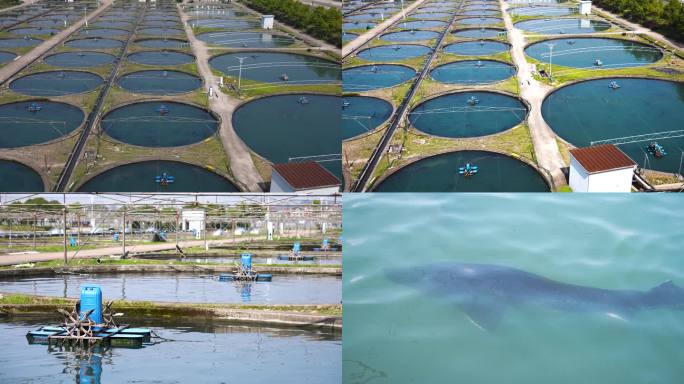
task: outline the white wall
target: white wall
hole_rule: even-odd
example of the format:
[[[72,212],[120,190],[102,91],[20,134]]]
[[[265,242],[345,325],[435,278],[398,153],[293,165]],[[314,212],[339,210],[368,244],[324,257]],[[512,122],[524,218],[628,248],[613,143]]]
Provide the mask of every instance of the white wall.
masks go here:
[[[592,2],[590,1],[580,1],[579,12],[582,15],[587,15],[591,14]]]
[[[200,232],[204,231],[205,212],[202,210],[183,210],[181,216],[184,230],[195,231]]]
[[[630,192],[632,183],[634,168],[628,168],[593,174],[588,174],[571,155],[570,174],[570,186],[574,192]]]

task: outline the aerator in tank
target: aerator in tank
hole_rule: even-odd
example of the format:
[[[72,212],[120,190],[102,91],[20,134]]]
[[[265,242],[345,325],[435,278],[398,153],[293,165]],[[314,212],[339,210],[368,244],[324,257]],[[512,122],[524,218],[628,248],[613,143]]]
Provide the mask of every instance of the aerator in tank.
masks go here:
[[[272,281],[272,274],[258,274],[252,267],[252,254],[246,253],[241,254],[241,264],[239,265],[234,273],[225,273],[219,275],[219,281],[245,281],[268,282]]]
[[[109,347],[140,348],[150,341],[152,330],[144,328],[134,328],[124,324],[117,324],[115,319],[123,314],[113,312],[111,301],[103,305],[102,300],[102,289],[97,285],[83,285],[81,289],[80,300],[76,302],[71,312],[60,308],[56,310],[62,317],[62,324],[41,326],[36,330],[28,332],[26,336],[29,344],[64,345],[81,345],[85,346],[102,345]]]

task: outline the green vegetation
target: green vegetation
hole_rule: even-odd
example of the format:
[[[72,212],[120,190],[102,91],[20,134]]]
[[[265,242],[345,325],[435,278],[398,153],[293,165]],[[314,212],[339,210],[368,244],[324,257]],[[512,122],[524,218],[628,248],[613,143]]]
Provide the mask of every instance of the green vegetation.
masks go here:
[[[334,8],[314,7],[304,4],[295,0],[246,0],[246,3],[252,8],[262,13],[273,14],[276,18],[281,20],[287,24],[304,31],[311,36],[324,40],[340,48],[341,46],[342,15],[340,10]]]
[[[681,42],[684,40],[684,4],[679,0],[595,0],[596,5],[621,15],[631,21],[661,32],[665,35]]]
[[[3,295],[0,299],[0,305],[3,304],[21,305],[30,304],[59,304],[57,305],[67,304],[71,303],[71,300],[63,298],[45,298],[28,295],[18,294],[11,294],[7,295]]]
[[[0,0],[0,9],[2,9],[14,6],[21,4],[21,1],[19,0]]]

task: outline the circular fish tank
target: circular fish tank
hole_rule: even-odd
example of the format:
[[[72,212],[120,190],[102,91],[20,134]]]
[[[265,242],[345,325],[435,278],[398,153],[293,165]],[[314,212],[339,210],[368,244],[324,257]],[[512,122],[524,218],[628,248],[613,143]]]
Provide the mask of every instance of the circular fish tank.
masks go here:
[[[344,20],[347,21],[367,21],[379,19],[381,18],[381,16],[379,12],[374,12],[370,13],[364,13],[344,16]]]
[[[606,31],[611,27],[610,23],[603,21],[590,19],[570,18],[563,18],[559,19],[529,20],[519,22],[514,24],[515,27],[524,31],[542,34],[585,34]]]
[[[178,20],[147,20],[143,22],[142,26],[145,27],[180,27],[180,24]]]
[[[78,52],[66,52],[49,55],[44,58],[44,62],[53,66],[73,68],[84,67],[91,67],[109,64],[111,64],[116,60],[116,56],[105,53],[88,51],[80,51]]]
[[[489,60],[469,60],[467,61],[461,61],[453,62],[441,65],[431,70],[430,75],[436,81],[448,84],[467,84],[471,85],[488,84],[505,80],[515,75],[516,71],[514,66],[504,62]]]
[[[388,61],[399,61],[417,57],[424,56],[431,52],[431,48],[423,45],[411,44],[390,44],[368,48],[358,52],[357,57],[369,61],[375,61],[379,62]]]
[[[0,148],[13,148],[43,143],[51,141],[65,136],[72,132],[80,126],[85,117],[83,111],[77,107],[64,103],[48,101],[26,101],[4,104],[0,104]]]
[[[34,46],[39,44],[43,42],[43,40],[35,38],[0,38],[0,48],[17,48]]]
[[[662,51],[654,46],[632,41],[606,38],[581,38],[573,39],[568,38],[548,40],[532,44],[525,48],[525,54],[537,60],[548,63],[550,54],[548,44],[554,43],[553,58],[553,64],[562,66],[578,68],[589,68],[593,67],[597,69],[605,68],[609,69],[642,66],[656,62],[663,57]]]
[[[109,37],[120,37],[128,35],[131,32],[126,30],[121,29],[107,28],[88,28],[90,29],[85,29],[81,31],[78,35],[80,37],[88,37],[86,36],[95,37],[100,37],[104,38]]]
[[[485,40],[479,41],[471,41],[455,43],[447,45],[443,49],[444,52],[463,56],[483,56],[497,54],[510,50],[510,45],[502,42]]]
[[[447,22],[436,20],[415,20],[411,21],[402,22],[395,25],[399,28],[410,29],[423,29],[438,28],[442,28],[446,26]]]
[[[456,21],[456,25],[492,25],[501,23],[504,21],[500,18],[490,17],[469,17],[467,18],[463,18]]]
[[[123,46],[123,42],[119,40],[102,38],[92,37],[94,38],[87,38],[70,40],[65,43],[66,47],[81,49],[107,49],[118,48]]]
[[[295,43],[295,40],[289,36],[269,33],[257,32],[208,32],[197,35],[198,39],[212,45],[234,48],[273,48],[286,47]]]
[[[237,135],[256,153],[274,163],[286,163],[296,157],[312,157],[311,159],[325,160],[331,158],[339,158],[341,143],[340,119],[330,119],[331,116],[339,116],[340,112],[341,98],[337,96],[306,94],[288,94],[260,98],[246,103],[237,108],[233,114],[232,123]],[[333,161],[323,161],[319,163],[342,180],[340,159]]]
[[[345,140],[355,137],[373,130],[386,121],[391,115],[393,111],[392,105],[388,102],[380,98],[361,96],[347,96],[343,97],[342,112],[342,139]]]
[[[195,56],[181,52],[173,51],[163,50],[161,51],[142,51],[133,53],[127,56],[128,60],[132,61],[132,62],[145,65],[166,66],[181,65],[191,63],[195,61]]]
[[[506,31],[498,29],[486,28],[472,28],[468,29],[462,29],[452,32],[455,36],[467,38],[471,38],[480,39],[496,37],[501,33]]]
[[[524,162],[502,154],[486,151],[465,150],[437,155],[416,161],[399,169],[378,184],[372,191],[377,192],[549,192],[550,188],[541,174],[534,168]],[[472,171],[473,167],[477,167],[477,171]]]
[[[602,78],[571,84],[560,88],[548,95],[542,105],[542,114],[546,122],[561,138],[577,147],[584,147],[595,141],[681,130],[684,125],[684,83],[661,80],[634,78]],[[627,144],[619,145],[622,150],[642,167],[667,172],[678,172],[684,143],[684,137],[674,138],[655,139],[661,145],[667,154],[657,158],[647,150],[650,140]],[[613,81],[618,87],[611,87]]]
[[[0,160],[0,180],[3,180],[0,184],[0,192],[40,192],[44,191],[44,184],[40,175],[33,169],[23,164],[17,162],[6,160]]]
[[[134,42],[142,47],[149,48],[160,48],[165,49],[182,48],[188,44],[188,42],[184,40],[178,39],[141,39]]]
[[[96,27],[107,28],[113,28],[130,29],[133,25],[132,23],[125,21],[106,20],[102,20],[89,25]]]
[[[105,115],[100,124],[103,131],[116,140],[129,144],[146,147],[175,147],[187,145],[199,142],[215,134],[219,126],[218,120],[207,110],[187,104],[173,102],[149,101],[130,104],[115,109]]]
[[[134,93],[157,95],[172,95],[181,94],[193,91],[201,87],[202,83],[201,79],[194,75],[185,72],[166,70],[149,70],[145,71],[137,71],[121,76],[116,83],[122,88]]]
[[[500,12],[495,10],[467,10],[461,12],[460,15],[467,16],[496,16],[500,14]]]
[[[439,19],[446,19],[451,17],[452,15],[451,13],[441,12],[423,12],[419,13],[416,13],[411,16],[420,19],[430,20]]]
[[[184,36],[185,34],[184,30],[174,28],[156,27],[149,27],[147,28],[142,28],[137,30],[137,34],[142,35],[167,36]]]
[[[51,28],[36,27],[32,28],[28,27],[26,28],[18,28],[9,30],[8,33],[15,35],[19,35],[23,36],[28,35],[53,35],[59,33],[60,31],[59,29]]]
[[[17,56],[17,55],[11,52],[6,52],[0,51],[0,64],[3,64],[14,60]]]
[[[227,179],[202,167],[182,162],[172,161],[155,160],[132,163],[115,167],[91,178],[78,188],[78,192],[239,192],[238,188]],[[166,174],[166,179],[173,178],[173,182],[162,183],[160,178]]]
[[[344,22],[342,26],[343,30],[357,30],[364,29],[368,30],[373,28],[377,25],[376,24],[372,22]]]
[[[410,31],[406,31],[392,32],[381,35],[380,38],[382,40],[392,42],[402,42],[421,41],[435,39],[441,35],[439,33],[434,31],[420,30],[412,30]]]
[[[394,65],[384,64],[382,65],[370,65],[354,67],[346,69],[342,72],[343,82],[342,80],[343,91],[348,92],[360,92],[391,87],[401,84],[415,77],[416,71],[409,67],[401,65]]]
[[[359,35],[354,33],[344,32],[342,34],[342,41],[344,42],[348,42],[353,40],[357,38]]]
[[[31,74],[24,76],[12,81],[9,86],[11,90],[21,94],[35,96],[60,96],[72,94],[77,94],[92,91],[103,83],[103,79],[98,75],[93,73],[81,71],[49,71]]]
[[[251,29],[260,27],[260,22],[253,20],[229,19],[194,19],[187,22],[194,28],[202,27],[209,28],[236,29]]]
[[[576,9],[565,7],[545,6],[547,7],[538,6],[533,7],[517,7],[509,9],[509,14],[517,16],[567,16],[573,14],[577,14]]]
[[[459,138],[479,137],[499,133],[514,127],[525,120],[527,113],[527,107],[517,98],[507,95],[493,92],[481,91],[467,91],[443,95],[424,101],[410,111],[408,118],[412,125],[420,131],[428,134],[442,137]]]
[[[222,54],[209,59],[209,64],[215,69],[229,76],[233,76],[237,78],[240,70],[240,56],[245,58],[242,65],[242,79],[268,83],[317,84],[326,84],[338,82],[340,78],[340,64],[335,62],[317,57],[292,53],[256,51],[248,52],[244,52]]]

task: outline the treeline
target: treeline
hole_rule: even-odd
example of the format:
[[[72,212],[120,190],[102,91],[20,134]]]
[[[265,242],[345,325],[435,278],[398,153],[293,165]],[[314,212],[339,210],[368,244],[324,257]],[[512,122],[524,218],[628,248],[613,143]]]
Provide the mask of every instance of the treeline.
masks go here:
[[[660,32],[669,37],[679,42],[684,42],[684,4],[679,0],[594,0],[594,3],[600,7],[612,12],[620,14],[627,19],[631,21]]]
[[[276,21],[283,22],[295,28],[299,29],[316,38],[320,39],[337,46],[341,46],[342,16],[340,10],[333,8],[315,7],[304,4],[294,0],[245,0],[250,7],[262,13],[275,15]]]

